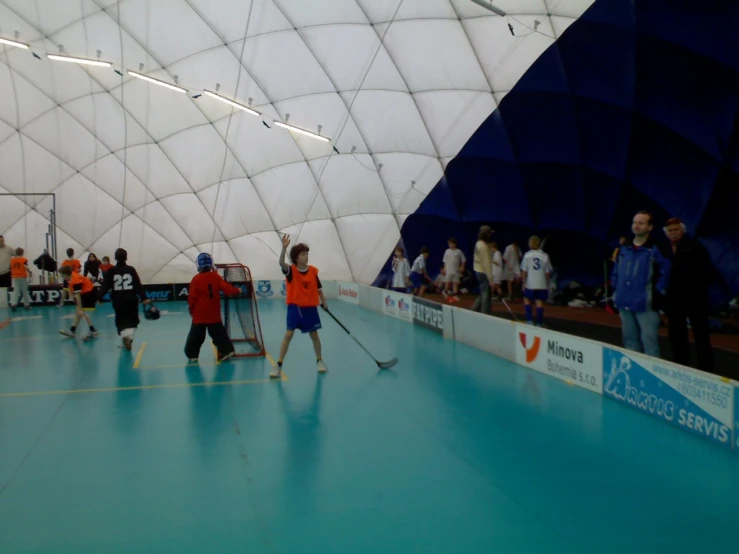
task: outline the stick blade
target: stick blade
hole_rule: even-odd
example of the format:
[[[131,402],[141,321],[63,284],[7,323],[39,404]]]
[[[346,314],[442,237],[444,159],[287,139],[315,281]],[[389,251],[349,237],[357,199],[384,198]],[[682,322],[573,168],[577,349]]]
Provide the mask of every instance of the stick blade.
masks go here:
[[[380,369],[387,369],[391,368],[397,364],[398,360],[397,358],[394,358],[388,361],[382,362],[380,362],[378,360],[377,364]]]

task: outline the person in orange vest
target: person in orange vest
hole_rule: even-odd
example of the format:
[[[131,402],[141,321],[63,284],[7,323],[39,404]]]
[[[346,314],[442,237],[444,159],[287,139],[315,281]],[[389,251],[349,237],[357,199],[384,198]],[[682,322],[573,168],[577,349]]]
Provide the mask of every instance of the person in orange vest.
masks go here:
[[[72,325],[69,330],[59,330],[61,334],[72,338],[76,336],[76,329],[83,318],[89,327],[89,333],[83,337],[83,340],[88,341],[98,336],[98,331],[94,326],[89,313],[94,311],[98,298],[98,293],[91,280],[75,272],[72,265],[68,264],[61,267],[59,271],[60,276],[65,280],[64,285],[70,296],[74,297],[76,304],[76,314]]]
[[[68,248],[66,251],[68,258],[62,262],[61,267],[70,267],[74,273],[79,273],[81,269],[81,263],[74,256],[74,249]],[[58,306],[61,309],[67,299],[73,299],[71,294],[66,287],[63,287],[61,293],[60,302]],[[61,269],[59,272],[61,277]],[[64,280],[64,277],[61,278]]]
[[[22,297],[26,309],[31,310],[31,299],[29,291],[29,279],[32,275],[28,265],[28,259],[24,257],[24,249],[19,247],[15,251],[15,256],[11,258],[11,275],[13,286],[13,299],[11,303],[11,310],[14,311],[19,305]]]
[[[319,304],[325,310],[327,306],[317,268],[308,264],[309,254],[309,248],[306,244],[298,243],[290,249],[290,265],[286,260],[286,253],[290,240],[289,235],[283,235],[282,240],[283,247],[280,256],[280,265],[286,281],[287,329],[281,344],[277,366],[270,375],[271,378],[281,378],[283,362],[295,331],[299,329],[304,333],[308,333],[313,343],[315,353],[318,372],[324,374],[328,368],[322,359],[321,343],[318,334],[321,324],[318,308]]]

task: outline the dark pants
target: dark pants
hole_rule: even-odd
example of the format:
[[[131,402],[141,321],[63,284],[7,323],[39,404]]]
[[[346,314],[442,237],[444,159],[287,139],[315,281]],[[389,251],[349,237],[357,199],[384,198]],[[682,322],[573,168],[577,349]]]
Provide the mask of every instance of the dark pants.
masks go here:
[[[115,314],[115,323],[118,333],[125,329],[133,328],[137,328],[140,322],[138,300],[137,298],[132,301],[127,301],[116,304],[113,305]]]
[[[222,322],[213,324],[192,324],[187,339],[184,351],[188,359],[194,359],[198,358],[200,350],[205,340],[207,331],[216,347],[221,357],[234,351],[234,347]]]
[[[476,272],[477,279],[480,291],[479,295],[475,300],[470,309],[473,311],[480,312],[484,314],[491,314],[491,290],[489,281],[486,273]]]
[[[715,367],[710,339],[709,320],[708,314],[687,310],[672,311],[668,317],[668,335],[673,354],[673,362],[690,367],[690,343],[688,337],[687,321],[689,320],[693,332],[697,357],[697,368],[703,371],[712,372]]]

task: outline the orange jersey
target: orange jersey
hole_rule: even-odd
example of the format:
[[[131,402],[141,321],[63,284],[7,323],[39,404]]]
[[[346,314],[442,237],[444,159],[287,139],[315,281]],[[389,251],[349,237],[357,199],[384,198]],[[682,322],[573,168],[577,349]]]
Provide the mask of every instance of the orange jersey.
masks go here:
[[[71,277],[67,282],[68,284],[68,288],[73,292],[79,292],[82,294],[86,294],[94,290],[94,286],[91,280],[86,277],[81,275],[78,273],[73,273]]]
[[[107,273],[108,271],[114,267],[112,264],[101,264],[100,269],[103,273]]]
[[[77,259],[71,260],[68,259],[63,261],[61,265],[64,266],[71,266],[74,273],[79,273],[81,269],[81,263]]]
[[[317,307],[320,303],[319,291],[320,287],[320,281],[318,277],[318,269],[313,266],[309,266],[305,272],[299,271],[296,265],[291,265],[286,280],[286,302],[288,305],[293,304],[302,307]]]
[[[11,278],[28,278],[27,258],[20,256],[16,256],[11,258]]]

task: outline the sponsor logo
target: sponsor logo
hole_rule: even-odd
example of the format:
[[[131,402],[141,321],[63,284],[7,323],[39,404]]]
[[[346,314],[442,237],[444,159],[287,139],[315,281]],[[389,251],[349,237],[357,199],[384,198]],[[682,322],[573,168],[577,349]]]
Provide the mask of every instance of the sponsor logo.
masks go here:
[[[270,297],[274,295],[274,291],[272,289],[271,282],[268,280],[261,280],[257,282],[257,295],[261,298],[266,298]]]
[[[733,391],[731,386],[712,376],[686,370],[677,366],[671,368],[645,357],[641,364],[637,358],[609,348],[604,349],[603,366],[604,395],[609,396],[634,408],[730,448],[732,435]]]
[[[538,356],[541,344],[541,340],[539,336],[534,336],[531,347],[527,347],[527,335],[523,332],[519,332],[519,339],[525,351],[526,355],[526,362],[531,363],[536,360],[537,356]]]
[[[388,294],[385,298],[385,304],[386,308],[395,308],[395,300],[389,295]]]
[[[530,326],[519,325],[519,341],[521,346],[517,348],[516,359],[517,363],[565,381],[596,392],[602,392],[602,347],[596,343],[591,343],[576,338],[545,330],[534,332],[530,331]]]
[[[358,290],[345,286],[338,282],[337,286],[338,294],[339,298],[344,299],[350,299],[356,301],[358,300]]]
[[[164,291],[160,290],[158,291],[146,291],[147,298],[153,301],[157,302],[166,301],[170,300],[171,291]]]
[[[443,308],[441,305],[418,298],[414,298],[413,305],[413,321],[417,324],[443,334]]]

